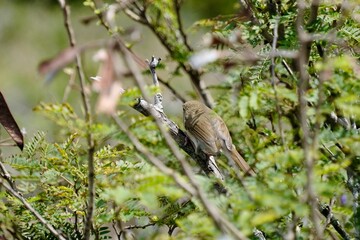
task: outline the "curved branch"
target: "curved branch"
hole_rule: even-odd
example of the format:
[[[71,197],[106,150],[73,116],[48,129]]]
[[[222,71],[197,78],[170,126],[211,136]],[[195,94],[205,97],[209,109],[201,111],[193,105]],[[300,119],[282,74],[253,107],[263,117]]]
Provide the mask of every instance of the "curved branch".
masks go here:
[[[21,202],[25,207],[27,209],[47,228],[54,236],[61,240],[66,240],[66,238],[61,235],[54,227],[41,216],[39,212],[38,212],[31,206],[29,202],[27,202],[25,198],[11,186],[9,186],[3,182],[3,181],[0,177],[0,184],[12,195],[16,198],[21,201]]]

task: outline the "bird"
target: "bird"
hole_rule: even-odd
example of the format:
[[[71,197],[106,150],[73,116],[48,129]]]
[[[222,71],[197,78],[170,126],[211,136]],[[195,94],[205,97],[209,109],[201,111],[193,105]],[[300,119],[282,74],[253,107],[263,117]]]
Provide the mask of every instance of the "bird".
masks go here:
[[[183,103],[183,118],[184,124],[187,134],[194,146],[196,152],[201,150],[206,154],[210,156],[217,156],[221,152],[226,156],[229,161],[233,161],[246,175],[255,176],[255,172],[241,156],[238,152],[233,144],[228,128],[222,118],[215,112],[199,101],[193,100]]]

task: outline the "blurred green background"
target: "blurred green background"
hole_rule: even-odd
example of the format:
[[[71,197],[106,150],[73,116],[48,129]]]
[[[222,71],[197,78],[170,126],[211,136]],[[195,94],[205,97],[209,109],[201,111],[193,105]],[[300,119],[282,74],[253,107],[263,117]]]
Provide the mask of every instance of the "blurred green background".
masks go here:
[[[40,101],[61,103],[69,77],[61,71],[50,84],[46,84],[44,78],[36,71],[40,62],[54,56],[69,45],[65,29],[63,25],[63,16],[57,1],[53,0],[1,0],[0,6],[0,88],[20,128],[24,128],[26,132],[25,140],[38,131],[45,131],[50,137],[57,132],[51,123],[41,115],[32,110]],[[220,5],[216,0],[206,1],[189,0],[184,2],[182,13],[186,30],[197,20],[214,17],[220,14],[231,14],[235,12],[234,7],[237,1],[222,1]],[[78,44],[99,39],[106,39],[110,37],[102,26],[98,26],[95,21],[89,25],[82,24],[80,20],[93,15],[92,11],[83,5],[81,0],[69,1],[71,8],[71,17]],[[165,51],[149,30],[140,25],[134,23],[122,13],[118,17],[118,21],[124,27],[134,27],[141,32],[142,39],[134,48],[135,52],[143,59],[149,58],[154,54],[161,57],[166,55]],[[83,56],[84,66],[87,77],[96,75],[96,65],[92,60],[92,53],[88,53]],[[201,47],[199,40],[204,31],[200,33],[190,31],[189,36],[190,42],[195,49]],[[77,92],[73,91],[68,99],[75,108],[81,109],[81,103]],[[4,133],[1,138],[6,138]],[[9,149],[3,149],[4,153]],[[115,1],[104,1],[110,3]]]

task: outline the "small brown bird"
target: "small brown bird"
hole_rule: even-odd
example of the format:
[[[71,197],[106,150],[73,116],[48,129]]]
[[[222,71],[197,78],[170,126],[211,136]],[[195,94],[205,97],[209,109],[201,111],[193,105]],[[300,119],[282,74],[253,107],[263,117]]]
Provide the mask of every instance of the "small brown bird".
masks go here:
[[[188,101],[183,104],[183,115],[185,128],[187,131],[189,137],[193,143],[196,151],[200,148],[205,153],[211,156],[216,156],[222,151],[226,157],[234,162],[247,174],[254,176],[255,172],[241,156],[237,151],[235,147],[232,143],[231,137],[227,127],[222,118],[209,108],[203,104],[197,101]]]

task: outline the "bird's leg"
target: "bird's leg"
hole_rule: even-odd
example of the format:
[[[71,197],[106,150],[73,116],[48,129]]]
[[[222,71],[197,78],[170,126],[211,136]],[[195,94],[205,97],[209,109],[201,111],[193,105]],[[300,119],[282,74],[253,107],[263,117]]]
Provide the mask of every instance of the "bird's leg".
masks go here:
[[[208,156],[209,163],[209,167],[212,169],[214,169],[214,168],[218,170],[213,172],[215,173],[213,174],[215,174],[216,178],[221,179],[223,181],[224,181],[224,177],[220,174],[220,170],[217,165],[215,159],[215,157],[211,155]]]

